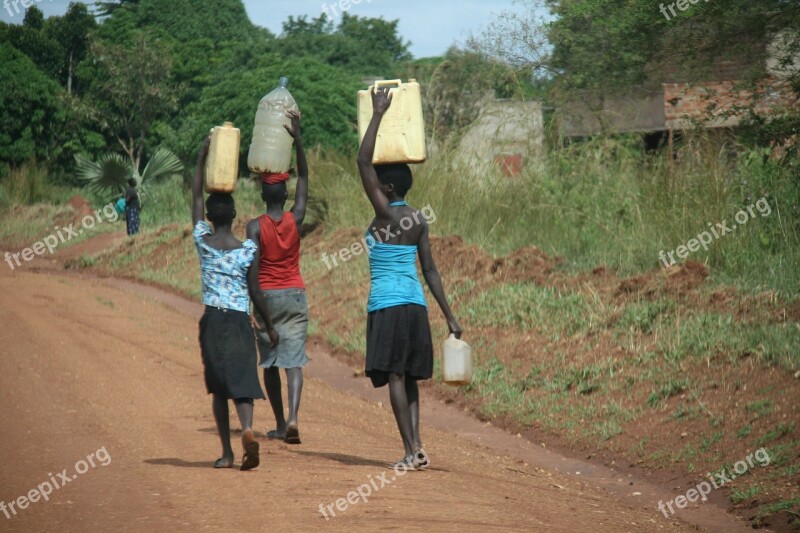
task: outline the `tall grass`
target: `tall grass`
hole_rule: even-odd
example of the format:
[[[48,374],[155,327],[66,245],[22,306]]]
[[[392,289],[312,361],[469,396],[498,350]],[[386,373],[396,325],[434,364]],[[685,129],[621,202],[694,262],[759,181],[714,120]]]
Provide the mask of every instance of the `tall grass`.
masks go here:
[[[49,198],[47,175],[46,169],[33,163],[29,163],[16,168],[12,169],[0,184],[0,205],[28,205],[44,201]]]
[[[800,224],[799,220],[800,182],[792,180],[789,170],[760,152],[743,150],[701,135],[686,140],[672,160],[666,153],[644,154],[639,137],[604,138],[543,151],[531,159],[521,175],[509,179],[497,169],[469,165],[455,152],[439,152],[414,170],[415,183],[408,200],[418,207],[431,206],[437,215],[432,234],[460,236],[494,254],[506,254],[523,246],[535,245],[550,254],[565,257],[568,269],[585,270],[604,265],[628,274],[660,267],[659,251],[673,251],[717,223],[732,225],[735,213],[765,197],[771,208],[770,216],[757,215],[731,233],[714,240],[707,249],[692,253],[689,258],[708,263],[716,280],[754,290],[773,289],[792,295],[800,293]],[[308,223],[323,222],[328,229],[368,226],[373,213],[361,186],[354,157],[312,149],[309,154],[311,177]],[[49,185],[44,169],[31,164],[12,171],[0,184],[0,207],[47,201],[62,203],[75,191]],[[141,224],[144,231],[164,224],[189,222],[190,192],[186,182],[175,178],[148,187]],[[258,183],[242,178],[235,194],[239,218],[250,218],[264,211]],[[81,191],[97,206],[110,201]]]
[[[773,212],[765,218],[759,212],[746,224],[712,242],[707,250],[692,253],[688,258],[709,263],[716,278],[753,289],[770,288],[796,295],[800,286],[796,265],[800,265],[800,227],[797,216],[800,189],[787,170],[758,152],[734,150],[704,136],[688,139],[672,160],[665,154],[645,154],[637,137],[617,139],[602,138],[546,151],[531,161],[521,175],[510,179],[494,169],[488,171],[466,165],[453,153],[439,155],[414,168],[415,183],[409,195],[410,204],[420,207],[430,204],[438,217],[431,231],[438,235],[455,234],[496,254],[505,254],[523,246],[534,245],[551,254],[566,257],[570,269],[590,269],[602,264],[629,274],[659,267],[659,251],[673,251],[717,223],[733,224],[735,213],[765,197]],[[367,226],[373,214],[361,187],[354,158],[314,152],[311,192],[319,199],[325,221],[330,227]]]

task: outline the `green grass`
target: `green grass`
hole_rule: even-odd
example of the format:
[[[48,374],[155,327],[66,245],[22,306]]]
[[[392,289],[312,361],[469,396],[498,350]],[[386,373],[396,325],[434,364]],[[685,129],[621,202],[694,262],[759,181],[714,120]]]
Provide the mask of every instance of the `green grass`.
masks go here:
[[[750,487],[744,490],[737,490],[733,491],[730,495],[730,499],[732,503],[737,504],[741,503],[744,501],[749,500],[761,493],[761,488],[756,485],[751,485]]]
[[[658,347],[670,361],[679,361],[687,357],[723,355],[733,364],[746,357],[754,356],[765,363],[780,365],[790,370],[800,369],[800,332],[796,323],[789,322],[765,325],[759,324],[749,324],[745,328],[730,315],[714,313],[693,313],[688,316],[674,317],[662,329],[662,335],[659,340]]]
[[[764,525],[764,520],[769,516],[781,512],[787,512],[790,516],[790,525],[796,528],[800,528],[800,498],[792,498],[794,499],[784,500],[779,502],[766,505],[760,507],[757,515],[753,520],[753,527],[760,527]]]
[[[586,331],[598,322],[596,312],[582,295],[540,286],[530,283],[513,283],[493,286],[474,299],[461,311],[474,325],[494,327],[518,327],[522,329],[534,329],[550,336],[570,335]]]
[[[687,379],[683,379],[677,380],[673,379],[663,384],[658,389],[653,391],[648,398],[647,403],[652,407],[656,407],[665,401],[672,397],[680,394],[687,390],[689,383]]]
[[[754,416],[756,419],[764,417],[773,412],[773,405],[771,400],[765,399],[749,403],[745,407],[746,412]]]
[[[757,446],[763,446],[778,440],[785,436],[793,434],[795,430],[795,423],[782,423],[784,422],[778,424],[770,430],[763,436],[756,441]]]

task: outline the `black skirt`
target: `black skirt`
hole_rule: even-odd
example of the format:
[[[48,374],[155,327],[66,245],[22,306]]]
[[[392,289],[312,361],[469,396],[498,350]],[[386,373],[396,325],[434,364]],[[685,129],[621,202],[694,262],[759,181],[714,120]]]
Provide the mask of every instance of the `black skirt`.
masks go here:
[[[409,304],[382,309],[368,314],[367,327],[367,337],[366,374],[371,380],[374,387],[382,387],[388,383],[390,373],[403,375],[408,379],[421,380],[430,379],[433,374],[433,349],[427,308],[416,304]]]
[[[259,381],[258,370],[258,358],[254,331],[248,313],[226,309],[207,307],[200,321],[200,340],[206,387],[209,394],[217,394],[229,399],[266,399]]]

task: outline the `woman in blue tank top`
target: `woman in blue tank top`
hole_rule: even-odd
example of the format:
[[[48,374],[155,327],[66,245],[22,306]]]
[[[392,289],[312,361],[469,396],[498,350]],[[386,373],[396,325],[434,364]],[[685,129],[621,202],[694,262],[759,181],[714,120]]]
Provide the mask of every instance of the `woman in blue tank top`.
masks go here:
[[[407,164],[372,166],[377,134],[382,118],[391,105],[391,97],[387,88],[374,91],[372,96],[374,113],[361,145],[358,162],[362,183],[375,212],[375,218],[367,231],[367,245],[370,261],[371,287],[368,305],[366,372],[375,387],[389,386],[391,404],[405,448],[405,456],[394,465],[414,469],[426,469],[431,463],[422,446],[419,429],[419,393],[417,381],[431,378],[433,373],[433,350],[426,302],[416,267],[418,256],[426,283],[446,318],[450,331],[460,338],[461,329],[450,308],[430,249],[428,224],[424,214],[406,204],[405,197],[412,185],[412,174]]]

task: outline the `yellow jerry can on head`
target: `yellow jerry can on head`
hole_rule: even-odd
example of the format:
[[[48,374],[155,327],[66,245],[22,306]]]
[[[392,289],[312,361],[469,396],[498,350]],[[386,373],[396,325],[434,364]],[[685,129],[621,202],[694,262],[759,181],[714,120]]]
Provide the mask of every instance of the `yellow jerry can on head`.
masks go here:
[[[223,126],[217,126],[211,130],[211,141],[205,167],[205,189],[207,193],[234,193],[236,186],[239,169],[240,137],[240,130],[234,127],[233,123],[225,122]]]
[[[427,158],[427,151],[420,85],[412,78],[407,84],[397,80],[378,81],[367,90],[358,91],[358,115],[359,141],[362,141],[373,115],[372,94],[374,88],[389,87],[392,95],[392,104],[384,116],[379,129],[373,161],[375,165],[394,163],[423,163]]]

